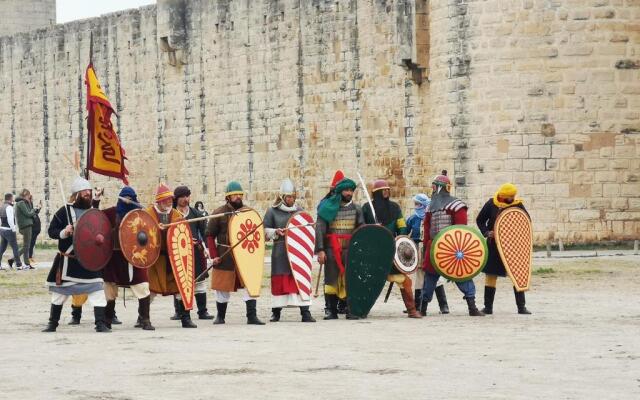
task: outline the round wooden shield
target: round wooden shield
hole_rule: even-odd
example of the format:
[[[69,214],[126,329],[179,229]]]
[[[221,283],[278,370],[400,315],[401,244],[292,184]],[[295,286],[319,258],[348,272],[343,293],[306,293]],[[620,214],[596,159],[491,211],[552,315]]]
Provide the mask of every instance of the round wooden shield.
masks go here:
[[[167,250],[176,283],[180,293],[185,309],[190,311],[193,307],[193,303],[195,285],[194,278],[195,267],[194,260],[194,244],[190,227],[188,222],[185,221],[179,224],[170,226],[167,230]]]
[[[298,288],[298,292],[301,298],[306,301],[310,299],[312,285],[311,280],[312,262],[314,254],[315,242],[315,230],[312,225],[314,222],[313,217],[308,213],[303,210],[292,215],[286,225],[285,241],[288,258],[294,280]]]
[[[73,240],[73,247],[75,256],[83,267],[90,271],[97,271],[102,269],[111,258],[113,250],[113,241],[111,224],[105,213],[97,209],[91,208],[84,213],[78,220],[74,229]]]
[[[368,315],[383,289],[392,264],[395,248],[393,235],[388,229],[380,225],[362,225],[353,232],[349,244],[345,274],[347,293],[347,302],[351,314],[364,318]]]
[[[496,219],[494,226],[494,236],[499,254],[503,262],[506,272],[511,279],[517,291],[525,291],[529,289],[531,276],[532,252],[532,245],[533,241],[531,220],[525,211],[517,207],[509,207],[502,211]]]
[[[159,256],[161,247],[161,233],[159,228],[152,216],[142,209],[137,209],[127,213],[121,222],[119,230],[119,240],[121,251],[129,263],[135,267],[143,269],[147,269],[156,262]]]
[[[228,225],[228,229],[229,245],[233,247],[232,252],[236,267],[244,286],[251,297],[259,297],[261,289],[264,263],[265,247],[265,236],[263,224],[261,217],[255,210],[248,208],[243,208],[241,213],[235,214],[230,217]],[[240,242],[237,246],[233,246]]]
[[[398,236],[395,240],[395,244],[394,267],[400,272],[404,274],[411,274],[417,269],[419,257],[418,252],[418,248],[413,240],[406,236]]]
[[[470,280],[483,270],[488,258],[488,250],[486,241],[478,230],[465,225],[453,225],[441,230],[432,241],[431,250],[431,262],[434,267],[441,275],[450,280],[457,282],[462,282]]]

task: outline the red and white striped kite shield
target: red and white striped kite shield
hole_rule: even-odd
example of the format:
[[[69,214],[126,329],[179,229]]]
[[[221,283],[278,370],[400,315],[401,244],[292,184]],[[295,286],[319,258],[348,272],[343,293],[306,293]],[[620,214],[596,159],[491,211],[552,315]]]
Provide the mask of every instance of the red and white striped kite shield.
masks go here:
[[[304,301],[309,300],[312,289],[311,279],[312,261],[314,253],[315,243],[315,230],[313,225],[314,221],[311,215],[304,211],[300,211],[291,216],[286,226],[286,233],[285,240],[288,257],[292,273],[297,286],[299,294]]]

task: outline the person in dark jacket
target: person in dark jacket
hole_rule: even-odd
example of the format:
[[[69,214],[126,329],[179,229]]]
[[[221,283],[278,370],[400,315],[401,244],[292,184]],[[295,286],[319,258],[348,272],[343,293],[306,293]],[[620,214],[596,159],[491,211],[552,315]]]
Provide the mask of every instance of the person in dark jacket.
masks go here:
[[[40,210],[39,208],[33,208],[32,201],[32,195],[28,189],[23,189],[16,203],[15,212],[18,229],[23,238],[23,245],[19,252],[23,257],[25,268],[34,269],[31,265],[31,255],[30,250],[32,241],[33,231],[34,217],[37,216]]]
[[[508,183],[501,186],[492,198],[487,201],[477,216],[476,221],[478,227],[482,233],[487,239],[488,251],[489,251],[487,263],[483,271],[485,274],[484,309],[481,311],[487,314],[492,314],[497,281],[498,276],[505,277],[506,273],[505,267],[499,254],[494,236],[494,224],[499,213],[509,207],[518,207],[527,212],[521,200],[515,198],[517,191],[516,185]],[[515,298],[519,314],[532,314],[525,306],[525,293],[516,291],[514,286]]]

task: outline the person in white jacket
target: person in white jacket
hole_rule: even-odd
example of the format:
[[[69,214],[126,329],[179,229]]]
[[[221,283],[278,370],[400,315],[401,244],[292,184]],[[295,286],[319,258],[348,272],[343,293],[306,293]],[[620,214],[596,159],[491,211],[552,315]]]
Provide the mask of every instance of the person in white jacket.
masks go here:
[[[13,204],[14,204],[14,196],[11,192],[4,195],[4,202],[0,209],[0,261],[8,245],[10,245],[13,251],[13,258],[16,262],[18,270],[23,269],[22,264],[20,259],[19,248],[17,241],[17,228]],[[9,263],[10,267],[14,267]]]

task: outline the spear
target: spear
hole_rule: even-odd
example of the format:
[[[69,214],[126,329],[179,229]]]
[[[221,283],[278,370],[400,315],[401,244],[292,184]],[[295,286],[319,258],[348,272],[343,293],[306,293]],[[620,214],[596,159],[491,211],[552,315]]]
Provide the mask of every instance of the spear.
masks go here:
[[[249,232],[240,240],[228,249],[218,258],[222,259],[223,258],[236,247],[240,244],[242,243],[258,229],[264,224],[264,220]],[[209,271],[215,265],[211,265],[204,271],[195,278],[195,281],[197,281]],[[191,221],[193,220],[188,220]],[[183,222],[185,221],[180,221]]]

